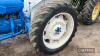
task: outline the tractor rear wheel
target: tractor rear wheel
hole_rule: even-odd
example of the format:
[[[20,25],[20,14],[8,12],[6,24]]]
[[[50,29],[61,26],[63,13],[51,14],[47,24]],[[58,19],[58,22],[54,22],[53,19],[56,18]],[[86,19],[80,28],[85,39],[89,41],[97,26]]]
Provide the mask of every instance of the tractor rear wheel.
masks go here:
[[[97,19],[100,12],[100,1],[98,0],[87,0],[85,3],[84,7],[83,5],[82,16],[82,20],[81,20],[83,24],[88,25],[94,24],[96,20]]]
[[[38,49],[38,50],[43,52],[46,53],[50,54],[55,53],[61,50],[66,46],[67,46],[74,36],[77,28],[77,15],[76,15],[77,13],[70,7],[65,3],[61,2],[53,2],[51,3],[46,0],[45,3],[41,2],[38,9],[40,10],[34,11],[36,12],[35,15],[33,11],[34,16],[32,16],[31,21],[31,26],[30,30],[29,37],[33,45],[35,45],[36,49]]]

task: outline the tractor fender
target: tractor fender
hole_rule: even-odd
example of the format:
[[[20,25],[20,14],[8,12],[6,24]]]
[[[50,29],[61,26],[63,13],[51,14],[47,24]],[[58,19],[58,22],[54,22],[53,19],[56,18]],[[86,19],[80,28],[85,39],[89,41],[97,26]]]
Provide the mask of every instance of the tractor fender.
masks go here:
[[[43,0],[24,0],[24,9],[23,9],[25,16],[29,17],[31,12],[32,12],[33,8],[34,7],[42,1]]]

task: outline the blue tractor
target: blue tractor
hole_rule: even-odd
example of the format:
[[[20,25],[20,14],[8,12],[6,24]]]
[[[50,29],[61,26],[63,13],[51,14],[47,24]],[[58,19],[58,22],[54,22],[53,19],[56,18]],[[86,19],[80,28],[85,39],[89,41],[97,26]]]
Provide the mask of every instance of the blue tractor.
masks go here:
[[[32,45],[41,51],[45,52],[46,53],[55,53],[61,50],[66,46],[67,46],[74,36],[77,28],[77,16],[78,16],[76,11],[74,7],[70,5],[71,1],[72,0],[51,0],[53,1],[49,0],[1,0],[0,3],[0,41],[5,40],[11,38],[12,38],[21,34],[25,34],[28,33],[29,35],[30,43],[31,41]]]

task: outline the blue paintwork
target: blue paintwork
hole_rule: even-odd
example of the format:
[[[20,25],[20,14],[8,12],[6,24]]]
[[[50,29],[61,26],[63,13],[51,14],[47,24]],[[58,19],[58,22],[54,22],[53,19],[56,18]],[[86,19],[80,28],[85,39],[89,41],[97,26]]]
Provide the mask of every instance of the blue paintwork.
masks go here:
[[[30,17],[26,17],[24,14],[23,9],[24,0],[1,0],[0,3],[0,41],[10,38],[11,38],[24,33],[28,33],[29,32],[30,24],[30,20],[31,14]],[[7,19],[6,15],[10,15]],[[13,14],[16,16],[15,18],[13,15]]]
[[[9,21],[5,20],[5,17],[4,19],[0,18],[0,34],[5,33],[7,33],[11,31],[10,23],[9,20],[7,20]],[[5,28],[5,29],[4,30],[4,28]]]
[[[0,0],[0,14],[6,14],[11,13],[15,13],[19,11],[21,11],[24,6],[23,0]]]
[[[61,27],[57,27],[55,30],[56,34],[59,34],[61,31]]]

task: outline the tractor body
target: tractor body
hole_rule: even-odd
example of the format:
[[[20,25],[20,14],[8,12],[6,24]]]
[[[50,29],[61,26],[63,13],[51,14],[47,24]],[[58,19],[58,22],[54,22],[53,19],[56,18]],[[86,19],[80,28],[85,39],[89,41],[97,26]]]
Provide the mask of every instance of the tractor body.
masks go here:
[[[28,33],[30,28],[30,23],[31,13],[31,9],[42,0],[36,0],[36,3],[35,0],[29,0],[31,1],[27,0],[1,0],[0,3],[0,41],[3,40],[14,37],[16,36],[24,33]]]

